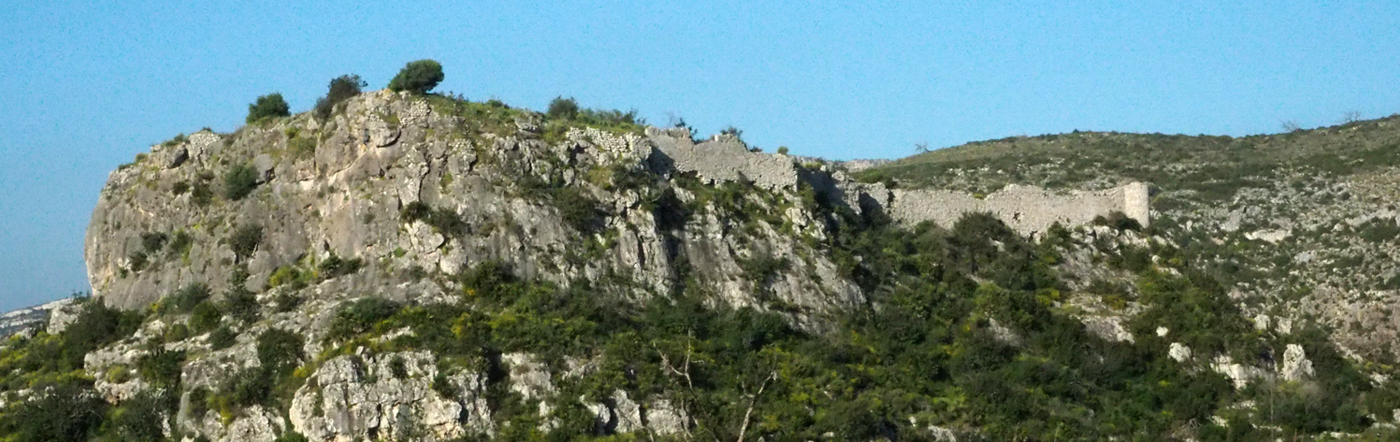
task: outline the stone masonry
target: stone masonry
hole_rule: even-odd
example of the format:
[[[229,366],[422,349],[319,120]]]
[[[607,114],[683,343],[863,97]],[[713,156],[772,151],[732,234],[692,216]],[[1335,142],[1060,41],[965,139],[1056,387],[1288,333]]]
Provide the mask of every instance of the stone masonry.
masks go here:
[[[1013,185],[984,197],[936,189],[886,189],[883,185],[858,183],[839,172],[831,174],[801,174],[794,158],[785,155],[750,152],[740,140],[729,136],[718,136],[698,144],[693,142],[687,129],[650,129],[647,134],[659,153],[653,157],[654,166],[685,173],[696,173],[705,183],[720,183],[743,178],[768,189],[793,188],[804,178],[818,191],[832,193],[836,200],[845,201],[854,211],[881,210],[902,224],[911,225],[924,221],[932,221],[940,226],[949,227],[966,213],[989,212],[1022,234],[1042,232],[1057,222],[1067,226],[1087,224],[1099,217],[1120,211],[1145,226],[1149,224],[1148,185],[1136,181],[1109,190],[1059,192],[1031,186]]]

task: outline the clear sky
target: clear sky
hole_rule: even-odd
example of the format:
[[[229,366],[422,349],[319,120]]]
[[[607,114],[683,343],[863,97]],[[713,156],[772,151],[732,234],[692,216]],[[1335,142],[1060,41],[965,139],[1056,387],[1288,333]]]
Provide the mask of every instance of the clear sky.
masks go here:
[[[194,2],[19,0],[0,10],[0,249],[0,312],[88,290],[82,254],[84,231],[107,173],[157,142],[207,126],[222,132],[238,128],[255,96],[280,90],[296,111],[308,110],[333,77],[354,72],[379,89],[408,61],[427,57],[441,61],[447,77],[438,90],[459,92],[474,100],[497,98],[515,106],[541,109],[556,95],[575,96],[584,106],[635,110],[656,125],[678,115],[706,134],[730,125],[743,129],[746,140],[769,151],[784,144],[795,154],[837,158],[894,158],[912,154],[915,142],[939,148],[988,138],[1088,130],[1239,135],[1278,131],[1283,120],[1307,127],[1336,123],[1348,111],[1372,118],[1400,112],[1400,1],[1157,2],[898,2],[718,1],[501,2],[209,1]]]

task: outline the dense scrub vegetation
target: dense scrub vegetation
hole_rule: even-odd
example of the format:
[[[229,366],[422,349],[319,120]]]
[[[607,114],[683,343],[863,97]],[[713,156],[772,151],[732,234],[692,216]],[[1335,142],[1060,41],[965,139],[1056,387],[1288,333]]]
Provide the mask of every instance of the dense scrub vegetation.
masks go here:
[[[0,346],[0,400],[9,406],[0,409],[0,440],[19,442],[38,441],[164,441],[163,427],[175,428],[173,420],[180,403],[182,369],[189,356],[185,351],[167,350],[163,344],[206,333],[213,351],[229,347],[237,337],[230,324],[242,329],[260,317],[261,308],[253,294],[237,287],[224,294],[222,301],[211,301],[208,286],[196,283],[180,288],[146,310],[129,312],[108,308],[100,302],[78,299],[79,314],[61,333],[12,337]],[[239,407],[289,398],[296,383],[291,372],[304,363],[301,336],[279,329],[270,329],[257,336],[254,347],[261,362],[260,367],[232,374],[216,395],[200,389],[194,407],[217,410],[231,417]],[[141,344],[142,354],[129,366],[116,365],[96,378],[84,370],[84,355],[104,346],[131,338],[143,323],[157,316],[169,322],[188,314],[188,324],[176,323],[166,329],[165,335]],[[107,404],[94,388],[95,382],[124,383],[137,378],[150,388],[145,392],[115,405]],[[31,400],[21,400],[21,394],[28,394]]]
[[[537,354],[558,373],[570,357],[596,357],[604,366],[578,380],[561,382],[561,396],[602,403],[618,388],[634,399],[663,398],[683,408],[693,421],[692,436],[701,439],[737,439],[739,431],[773,440],[816,440],[829,433],[841,440],[921,440],[930,425],[973,430],[989,440],[1148,440],[1195,435],[1202,440],[1247,440],[1335,431],[1360,432],[1369,426],[1368,414],[1380,415],[1397,406],[1395,392],[1376,390],[1315,330],[1282,337],[1257,333],[1231,303],[1218,281],[1192,269],[1170,250],[1152,251],[1178,259],[1173,268],[1138,265],[1137,300],[1148,308],[1128,324],[1138,343],[1110,342],[1086,332],[1082,324],[1058,309],[1064,287],[1052,268],[1068,235],[1032,244],[989,215],[970,215],[948,230],[925,224],[911,231],[831,210],[829,228],[843,232],[830,246],[834,255],[851,257],[850,272],[873,296],[872,305],[840,318],[838,331],[818,335],[794,329],[780,312],[707,307],[703,287],[690,283],[677,295],[639,305],[613,298],[582,280],[567,289],[517,278],[504,264],[487,262],[460,276],[464,305],[408,305],[370,298],[346,305],[337,317],[327,343],[345,349],[367,346],[382,351],[429,349],[444,357],[445,368],[502,373],[500,355],[516,351]],[[1167,349],[1171,342],[1186,343],[1201,355],[1224,354],[1249,363],[1290,343],[1302,344],[1319,368],[1317,380],[1304,383],[1258,382],[1238,392],[1223,375],[1170,360]],[[580,403],[560,405],[561,426],[549,435],[536,434],[538,409],[503,391],[492,391],[489,401],[506,439],[568,440],[601,436]],[[1271,412],[1261,415],[1228,406],[1246,400],[1272,404]],[[371,338],[406,326],[415,333],[384,343]],[[1109,257],[1122,264],[1136,250],[1119,250]],[[1170,328],[1171,337],[1157,337],[1156,327]],[[1213,422],[1212,416],[1225,416],[1228,427]],[[775,264],[755,264],[756,274]]]
[[[41,333],[31,338],[12,337],[0,351],[0,396],[13,405],[0,412],[0,435],[5,435],[5,440],[18,442],[68,440],[87,440],[100,429],[106,428],[113,434],[139,434],[134,416],[143,412],[141,400],[112,408],[92,391],[92,380],[83,370],[84,357],[88,352],[130,336],[140,325],[144,315],[110,309],[98,302],[83,302],[81,312],[62,334],[52,335]],[[161,376],[165,361],[152,359],[143,365],[142,375]],[[16,393],[25,389],[33,393],[33,401],[14,401]]]

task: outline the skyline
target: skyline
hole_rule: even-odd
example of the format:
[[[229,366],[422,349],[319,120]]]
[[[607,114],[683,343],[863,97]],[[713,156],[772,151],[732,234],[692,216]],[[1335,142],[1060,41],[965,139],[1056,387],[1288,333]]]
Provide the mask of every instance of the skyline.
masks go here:
[[[308,110],[336,75],[357,74],[378,90],[408,61],[429,57],[442,63],[447,76],[438,92],[460,93],[475,101],[493,98],[541,112],[554,96],[574,97],[585,107],[635,109],[654,126],[681,116],[704,136],[731,125],[743,130],[747,141],[770,152],[785,145],[793,154],[841,159],[912,156],[917,142],[941,148],[985,139],[1087,130],[1239,136],[1279,132],[1286,121],[1306,128],[1335,124],[1352,112],[1370,120],[1400,111],[1400,5],[1315,4],[1221,5],[1212,2],[1119,6],[1104,2],[1077,2],[1047,6],[1022,1],[991,7],[972,2],[927,5],[768,3],[615,2],[536,2],[460,5],[444,1],[412,6],[313,2],[289,6],[281,4],[138,2],[117,5],[25,4],[0,13],[7,41],[1,43],[0,118],[0,212],[0,267],[0,312],[31,305],[87,289],[82,257],[83,233],[107,173],[163,140],[204,127],[227,133],[241,126],[249,104],[259,95],[280,91],[297,113]]]

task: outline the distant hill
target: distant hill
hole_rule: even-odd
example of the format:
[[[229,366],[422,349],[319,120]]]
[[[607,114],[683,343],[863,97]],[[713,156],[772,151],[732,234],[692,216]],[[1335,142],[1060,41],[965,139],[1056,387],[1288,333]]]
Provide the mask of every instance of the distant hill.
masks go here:
[[[7,338],[17,333],[35,329],[42,330],[47,324],[50,312],[58,308],[68,305],[73,302],[73,298],[67,298],[37,306],[14,310],[0,314],[0,339]]]

